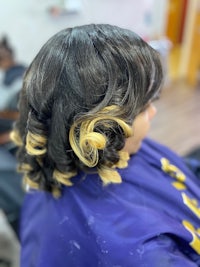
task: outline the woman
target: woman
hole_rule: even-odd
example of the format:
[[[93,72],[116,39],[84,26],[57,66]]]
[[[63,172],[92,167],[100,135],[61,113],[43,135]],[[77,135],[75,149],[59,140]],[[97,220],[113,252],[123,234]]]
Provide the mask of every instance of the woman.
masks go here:
[[[162,83],[162,71],[158,53],[131,31],[108,25],[86,25],[63,30],[51,38],[42,48],[26,72],[20,103],[20,117],[11,136],[19,146],[19,170],[24,173],[24,182],[28,191],[22,212],[21,235],[22,247],[21,266],[82,266],[200,266],[199,233],[199,183],[196,178],[176,155],[165,147],[145,138],[156,110],[152,102],[159,96]]]

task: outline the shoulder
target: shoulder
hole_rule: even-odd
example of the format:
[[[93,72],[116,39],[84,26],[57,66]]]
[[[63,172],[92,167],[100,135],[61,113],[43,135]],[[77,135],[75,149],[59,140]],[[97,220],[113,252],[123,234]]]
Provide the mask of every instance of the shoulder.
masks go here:
[[[191,179],[196,179],[196,178],[192,172],[185,163],[184,157],[183,157],[179,155],[168,147],[153,140],[149,139],[145,139],[139,152],[139,156],[144,158],[143,159],[150,162],[151,163],[155,162],[159,162],[159,163],[162,168],[162,161],[163,159],[168,161],[170,165],[172,165],[179,169],[182,172]]]

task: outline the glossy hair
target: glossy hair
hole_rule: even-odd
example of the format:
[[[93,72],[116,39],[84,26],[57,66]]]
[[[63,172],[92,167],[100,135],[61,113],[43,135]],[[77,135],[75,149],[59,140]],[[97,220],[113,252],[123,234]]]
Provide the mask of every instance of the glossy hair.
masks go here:
[[[162,69],[158,53],[133,32],[114,26],[102,24],[92,24],[62,30],[53,36],[41,49],[28,69],[25,76],[19,104],[20,116],[15,126],[12,137],[19,146],[18,158],[19,162],[19,170],[24,172],[25,182],[31,187],[47,190],[57,194],[62,184],[70,186],[74,183],[72,178],[80,170],[87,171],[91,170],[98,173],[104,184],[112,182],[121,183],[121,178],[115,167],[123,168],[127,166],[128,154],[122,151],[126,138],[133,134],[131,126],[135,118],[159,91],[162,81]]]

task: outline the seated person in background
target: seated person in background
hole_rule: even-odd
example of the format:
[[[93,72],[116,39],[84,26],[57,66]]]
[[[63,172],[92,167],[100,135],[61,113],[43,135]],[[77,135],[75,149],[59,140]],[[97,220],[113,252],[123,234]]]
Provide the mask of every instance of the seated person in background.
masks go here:
[[[7,219],[17,236],[19,236],[19,217],[21,205],[23,200],[24,192],[22,185],[22,179],[21,174],[17,173],[16,168],[17,167],[16,160],[15,151],[16,149],[14,145],[10,142],[8,132],[11,132],[7,129],[5,133],[1,131],[0,134],[0,210],[3,210],[7,218]]]
[[[12,112],[0,112],[0,117],[3,116],[0,120],[0,267],[15,267],[19,266],[19,251],[20,247],[19,240],[19,221],[21,206],[23,199],[24,195],[24,191],[22,187],[22,179],[21,174],[16,172],[16,159],[15,154],[16,146],[14,146],[9,137],[13,122],[16,118],[16,112],[10,111]]]
[[[145,138],[156,112],[153,102],[160,94],[163,76],[160,60],[158,53],[133,32],[110,25],[92,24],[63,30],[55,35],[44,45],[31,64],[26,73],[20,99],[20,116],[12,133],[12,138],[18,145],[19,170],[24,173],[24,181],[27,191],[22,211],[21,232],[21,242],[22,248],[21,267],[57,266],[62,267],[101,267],[122,266],[126,267],[141,266],[179,266],[189,267],[200,266],[200,183],[196,176],[188,169],[181,158],[164,146]]]
[[[14,56],[14,53],[8,42],[6,38],[4,36],[0,42],[0,68],[1,72],[0,91],[0,110],[16,110],[16,106],[18,101],[18,95],[22,85],[23,76],[26,68],[21,64],[16,63]]]
[[[22,86],[22,83],[25,67],[15,62],[13,52],[5,37],[0,42],[0,68],[1,72],[0,91],[0,266],[10,266],[17,267],[19,260],[19,247],[20,247],[18,238],[19,236],[19,218],[21,206],[24,195],[24,191],[22,187],[22,178],[20,174],[16,172],[16,159],[15,154],[16,146],[11,141],[9,136],[13,123],[18,116],[17,108],[18,96]]]
[[[13,51],[8,42],[4,36],[0,42],[0,68],[1,72],[0,93],[0,208],[5,214],[8,221],[17,235],[19,234],[18,227],[19,214],[22,201],[24,193],[22,187],[21,175],[16,172],[16,160],[15,153],[16,147],[11,141],[9,136],[12,128],[13,123],[18,117],[17,105],[19,93],[22,87],[23,76],[26,68],[22,65],[15,62],[14,55]]]

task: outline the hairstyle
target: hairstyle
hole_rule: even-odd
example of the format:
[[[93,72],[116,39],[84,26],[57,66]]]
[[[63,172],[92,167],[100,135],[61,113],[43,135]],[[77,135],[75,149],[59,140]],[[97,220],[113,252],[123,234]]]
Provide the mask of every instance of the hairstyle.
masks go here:
[[[57,194],[62,184],[69,186],[73,183],[72,177],[76,175],[79,170],[87,171],[91,170],[98,173],[104,184],[112,182],[121,183],[121,178],[116,169],[117,167],[122,168],[127,166],[128,154],[122,151],[126,138],[133,134],[131,126],[135,118],[159,91],[162,81],[162,69],[158,53],[137,35],[131,31],[105,24],[92,24],[62,30],[56,34],[44,45],[36,56],[26,72],[20,98],[19,108],[20,116],[15,126],[12,137],[19,146],[18,157],[20,171],[24,172],[24,181],[31,187],[50,191]]]

